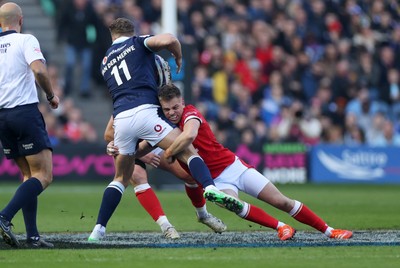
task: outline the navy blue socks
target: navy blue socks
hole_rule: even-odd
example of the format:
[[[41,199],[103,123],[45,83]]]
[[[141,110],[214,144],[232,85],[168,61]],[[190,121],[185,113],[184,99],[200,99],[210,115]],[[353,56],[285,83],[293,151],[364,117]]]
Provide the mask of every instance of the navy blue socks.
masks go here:
[[[210,185],[215,185],[208,168],[205,164],[203,160],[200,156],[193,156],[189,158],[188,163],[187,163],[192,176],[197,182],[201,184],[203,188],[205,188]]]
[[[37,198],[32,202],[28,203],[23,207],[22,208],[23,215],[26,229],[27,236],[28,238],[33,237],[38,237],[39,233],[37,227],[37,220],[36,222],[37,216],[37,210],[38,198]]]
[[[120,202],[123,193],[125,189],[125,188],[122,183],[114,181],[107,186],[107,187],[104,192],[103,197],[98,216],[96,224],[100,224],[105,227]]]
[[[22,208],[26,206],[30,210],[29,214],[35,214],[35,217],[28,216],[29,225],[33,226],[32,224],[32,220],[35,221],[34,225],[36,226],[37,201],[37,197],[43,190],[41,182],[36,178],[32,177],[24,182],[19,186],[10,202],[8,204],[0,213],[2,215],[8,220],[11,221],[17,212]]]

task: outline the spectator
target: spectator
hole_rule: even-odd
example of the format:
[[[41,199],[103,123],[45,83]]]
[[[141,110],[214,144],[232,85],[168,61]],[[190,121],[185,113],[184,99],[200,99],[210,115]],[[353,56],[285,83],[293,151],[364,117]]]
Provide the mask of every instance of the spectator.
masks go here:
[[[391,145],[396,146],[400,146],[400,134],[395,132],[393,122],[387,119],[383,121],[382,126],[383,127],[382,131],[382,135],[380,135],[374,139],[369,139],[369,144],[373,146],[386,146]]]
[[[366,135],[366,143],[369,145],[375,145],[377,140],[384,140],[384,135],[383,131],[384,125],[386,119],[384,114],[380,112],[379,112],[375,114],[374,114],[371,121],[370,125],[365,129]]]
[[[349,114],[346,114],[345,122],[344,135],[344,140],[343,140],[345,145],[354,146],[365,144],[365,132],[358,124],[356,115],[352,113],[347,113]]]
[[[91,76],[97,87],[106,93],[105,85],[101,73],[98,68],[99,67],[104,55],[108,48],[111,43],[111,38],[109,34],[108,26],[115,18],[116,12],[103,1],[96,1],[94,6],[97,14],[99,18],[99,21],[97,25],[96,42],[93,42],[92,47],[92,61],[91,65],[95,68],[91,68]]]
[[[326,132],[326,135],[324,140],[322,140],[326,143],[332,144],[341,145],[344,143],[343,134],[343,130],[341,126],[335,124],[330,127],[329,131]]]
[[[369,89],[372,99],[376,99],[379,98],[378,88],[379,88],[380,69],[378,65],[374,63],[373,55],[366,50],[362,48],[360,48],[357,58],[355,68],[357,76],[357,84],[364,84]]]
[[[60,42],[65,40],[66,42],[65,60],[66,64],[65,69],[65,79],[64,94],[67,96],[71,94],[72,88],[74,86],[75,77],[74,72],[79,63],[81,68],[80,77],[78,85],[81,97],[86,98],[90,97],[91,83],[92,58],[93,54],[92,47],[93,42],[95,42],[96,30],[98,26],[99,19],[90,0],[71,0],[64,3],[60,11],[60,18],[58,22],[58,35],[57,40]]]
[[[286,111],[286,107],[277,99],[298,101],[310,109],[304,108],[303,114],[319,121],[323,133],[328,133],[330,128],[338,126],[343,134],[342,140],[357,132],[356,127],[348,128],[345,124],[345,116],[354,112],[363,132],[367,132],[365,127],[377,111],[381,111],[393,120],[400,120],[400,106],[396,88],[395,70],[400,71],[400,28],[396,23],[400,18],[398,1],[324,1],[320,0],[306,1],[271,0],[255,1],[195,1],[183,0],[178,2],[179,35],[182,42],[194,47],[193,54],[195,75],[193,81],[194,104],[205,110],[208,117],[216,121],[215,130],[222,139],[231,144],[242,136],[238,135],[231,140],[232,132],[242,130],[228,129],[220,123],[219,113],[223,106],[230,106],[230,120],[236,120],[237,114],[249,117],[248,123],[258,122],[265,125],[260,129],[267,132],[264,139],[257,139],[259,149],[265,140],[282,140],[270,126],[275,125]],[[161,28],[159,24],[161,0],[143,1],[126,0],[113,2],[112,12],[135,18],[139,34],[152,34]],[[359,87],[368,89],[368,100],[360,104]],[[321,134],[322,141],[327,141],[326,134]],[[340,139],[331,137],[330,140],[340,143]],[[279,93],[272,97],[272,88]],[[270,80],[280,80],[278,84]],[[99,15],[105,14],[99,9]],[[277,73],[282,77],[276,79]]]
[[[363,87],[358,90],[357,98],[353,99],[347,104],[346,109],[346,113],[353,113],[358,119],[359,124],[365,131],[369,128],[371,124],[371,120],[374,115],[379,112],[383,112],[380,107],[381,107],[377,101],[371,100],[368,89],[365,87]]]

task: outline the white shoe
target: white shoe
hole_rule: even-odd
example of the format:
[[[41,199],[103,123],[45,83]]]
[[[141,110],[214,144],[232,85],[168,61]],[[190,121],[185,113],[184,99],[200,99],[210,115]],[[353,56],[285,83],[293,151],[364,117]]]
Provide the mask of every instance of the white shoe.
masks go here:
[[[179,233],[176,230],[173,226],[171,226],[167,227],[164,231],[163,229],[163,234],[165,238],[174,239],[179,239],[180,237]]]
[[[219,233],[226,231],[227,227],[220,219],[216,217],[209,213],[208,214],[207,216],[202,218],[198,218],[198,220],[199,222],[204,224],[213,230],[214,232]]]
[[[88,239],[88,241],[93,242],[98,242],[104,238],[106,234],[106,228],[103,226],[99,224],[96,224],[94,228]]]

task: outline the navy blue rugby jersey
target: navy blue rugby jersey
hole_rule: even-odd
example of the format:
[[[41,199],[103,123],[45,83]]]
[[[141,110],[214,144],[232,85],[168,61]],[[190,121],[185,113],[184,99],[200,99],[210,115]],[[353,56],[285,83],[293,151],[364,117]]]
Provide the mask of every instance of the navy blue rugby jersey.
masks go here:
[[[101,72],[111,95],[114,109],[113,114],[114,118],[120,112],[145,104],[159,104],[157,93],[157,83],[155,73],[156,68],[155,63],[155,54],[144,45],[145,39],[151,36],[135,36],[133,37],[122,37],[117,39],[108,50],[101,64]]]

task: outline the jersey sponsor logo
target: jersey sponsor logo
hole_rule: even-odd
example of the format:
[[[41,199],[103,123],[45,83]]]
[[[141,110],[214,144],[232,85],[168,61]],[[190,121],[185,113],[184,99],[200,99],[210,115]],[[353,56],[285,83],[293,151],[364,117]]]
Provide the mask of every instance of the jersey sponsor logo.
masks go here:
[[[162,130],[162,126],[158,124],[154,126],[154,129],[156,132],[160,132]]]
[[[104,66],[107,62],[108,58],[109,57],[105,56],[102,61],[102,63]]]

